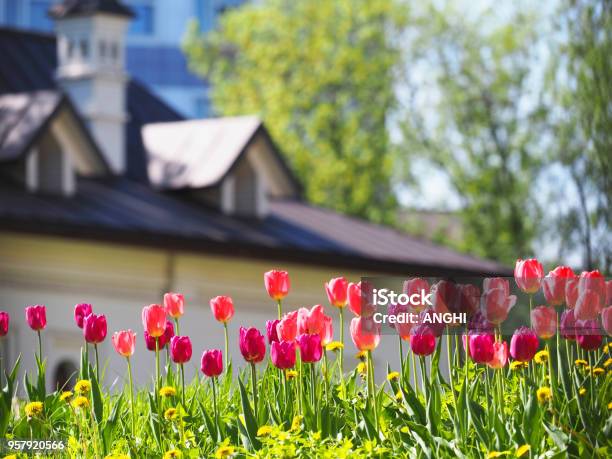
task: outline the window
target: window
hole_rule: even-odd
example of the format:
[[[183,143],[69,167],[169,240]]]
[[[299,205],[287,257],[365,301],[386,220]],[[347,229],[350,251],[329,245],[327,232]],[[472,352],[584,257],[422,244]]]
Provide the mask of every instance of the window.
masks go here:
[[[149,4],[131,4],[130,7],[134,11],[135,15],[130,24],[128,33],[132,35],[149,35],[153,34],[154,28],[154,15],[153,6]]]
[[[53,21],[49,18],[47,14],[54,1],[50,0],[31,0],[30,7],[30,26],[35,29],[44,30],[53,30]],[[13,0],[9,0],[8,4],[14,3],[18,3]]]

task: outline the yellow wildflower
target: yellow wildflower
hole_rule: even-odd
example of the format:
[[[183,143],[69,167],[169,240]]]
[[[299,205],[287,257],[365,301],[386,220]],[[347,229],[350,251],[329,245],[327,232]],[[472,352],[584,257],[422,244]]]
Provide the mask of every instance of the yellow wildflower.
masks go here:
[[[516,450],[515,455],[517,457],[522,457],[529,452],[531,448],[530,445],[526,444],[521,446]]]
[[[322,432],[318,431],[311,434],[311,438],[315,441],[319,441],[321,438],[321,433]]]
[[[605,370],[603,368],[595,367],[597,368],[593,368],[592,373],[595,376],[599,376],[605,373]]]
[[[298,372],[295,370],[287,370],[286,372],[286,376],[288,380],[289,380],[296,378],[298,376]]]
[[[603,363],[604,368],[608,368],[611,364],[612,366],[612,358],[608,358],[604,363],[604,365]]]
[[[357,369],[358,373],[362,374],[366,374],[367,372],[367,366],[364,362],[360,362],[357,366]]]
[[[301,427],[303,416],[299,415],[297,415],[293,418],[291,426],[290,431],[295,432],[301,430]]]
[[[18,455],[13,454],[9,454],[11,455],[4,456],[4,459],[18,459],[17,456]]]
[[[257,430],[257,435],[258,437],[262,437],[270,435],[273,431],[274,430],[271,426],[265,425],[264,425]]]
[[[86,397],[82,396],[77,396],[72,402],[72,406],[77,409],[86,408],[89,406],[89,401]]]
[[[398,372],[390,372],[387,376],[387,380],[390,381],[395,381],[399,379],[400,377],[400,373]]]
[[[607,344],[603,347],[603,352],[605,353],[609,353],[609,343]]]
[[[235,448],[232,446],[226,445],[224,445],[219,447],[215,453],[215,457],[218,459],[224,459],[233,456],[235,452]]]
[[[612,410],[612,402],[609,402],[607,406],[608,410]]]
[[[88,394],[91,390],[91,382],[88,380],[79,380],[76,384],[74,389],[77,393],[82,394]]]
[[[514,361],[510,363],[510,369],[513,371],[517,371],[528,367],[528,362]]]
[[[168,451],[164,454],[163,459],[175,459],[180,458],[182,457],[182,453],[178,450],[174,449]]]
[[[70,391],[65,391],[60,395],[60,399],[61,401],[65,401],[67,402],[73,395],[74,394]]]
[[[398,391],[395,395],[396,402],[397,401],[401,401],[403,399],[403,395],[401,391]]]
[[[355,355],[355,358],[359,360],[364,361],[367,359],[367,351],[361,351]]]
[[[552,392],[550,388],[545,386],[540,388],[539,388],[536,393],[538,401],[541,403],[545,403],[551,400],[552,398]]]
[[[581,387],[578,392],[579,395],[582,396],[585,394],[586,394],[587,390],[585,388]]]
[[[338,341],[333,341],[328,344],[327,343],[326,350],[329,351],[337,351],[343,349],[344,346],[343,343],[342,343]]]
[[[170,386],[165,386],[161,388],[160,387],[159,394],[160,396],[165,397],[171,397],[176,395],[176,390],[174,387]]]
[[[575,365],[579,367],[580,366],[584,366],[584,367],[588,366],[588,362],[582,359],[579,359],[575,360]]]
[[[125,454],[117,453],[113,453],[106,456],[105,455],[105,459],[129,459],[129,456]]]
[[[506,456],[511,453],[508,451],[492,451],[487,454],[487,459],[500,458],[498,457]]]
[[[34,401],[36,402],[31,402],[26,405],[24,409],[26,414],[29,418],[39,416],[43,411],[43,403],[38,401]]]
[[[410,432],[410,430],[407,426],[403,426],[400,430],[402,433],[406,433],[406,434]]]
[[[178,412],[176,408],[168,408],[164,413],[164,418],[167,420],[173,420],[177,418],[178,414]]]
[[[547,363],[549,358],[549,354],[547,350],[541,350],[535,354],[534,361],[538,364],[543,364]]]

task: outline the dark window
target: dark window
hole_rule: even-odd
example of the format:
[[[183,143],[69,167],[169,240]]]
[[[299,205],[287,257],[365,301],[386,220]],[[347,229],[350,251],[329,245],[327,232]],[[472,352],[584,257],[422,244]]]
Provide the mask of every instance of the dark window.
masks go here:
[[[30,26],[35,29],[44,30],[53,30],[53,21],[48,17],[47,13],[49,9],[54,2],[51,0],[31,0],[30,7]],[[14,0],[9,0],[8,3],[20,3]]]
[[[136,16],[132,20],[128,32],[132,35],[152,35],[154,28],[154,15],[153,6],[146,4],[133,4],[129,6],[134,11]]]

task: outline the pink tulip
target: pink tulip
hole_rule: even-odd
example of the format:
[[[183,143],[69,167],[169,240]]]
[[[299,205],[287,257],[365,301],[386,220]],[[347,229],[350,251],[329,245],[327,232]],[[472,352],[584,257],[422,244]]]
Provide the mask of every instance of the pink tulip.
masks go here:
[[[82,329],[83,327],[84,318],[93,312],[92,309],[92,305],[86,303],[76,304],[74,310],[74,320],[78,327]]]
[[[539,345],[539,341],[537,336],[531,328],[523,327],[519,327],[513,334],[510,345],[510,355],[516,360],[524,362],[530,361],[534,356],[538,349]]]
[[[469,344],[469,353],[472,360],[476,363],[485,364],[491,361],[494,356],[494,348],[495,338],[493,334],[468,334]]]
[[[112,337],[112,343],[116,352],[120,355],[124,357],[129,357],[134,354],[135,346],[136,334],[131,330],[123,330],[114,333]]]
[[[589,272],[582,272],[579,278],[579,297],[584,292],[589,290],[594,292],[600,297],[600,301],[604,302],[606,298],[606,282],[604,276],[597,270]]]
[[[507,342],[497,342],[493,343],[493,358],[486,364],[491,368],[495,369],[499,369],[503,368],[506,364],[508,360],[508,347]]]
[[[380,341],[381,335],[380,324],[377,324],[372,318],[360,317],[352,318],[350,325],[350,332],[352,340],[356,348],[360,351],[370,351],[376,348]]]
[[[158,339],[158,344],[159,350],[163,349],[170,341],[174,334],[174,327],[172,322],[168,320],[165,326],[164,332]],[[146,346],[149,351],[155,351],[156,344],[154,339],[145,329],[144,336]]]
[[[557,322],[557,317],[556,312],[553,308],[544,306],[538,306],[531,311],[531,321],[533,329],[540,339],[548,339],[556,334]]]
[[[191,360],[192,352],[192,345],[189,336],[173,336],[170,342],[170,352],[172,361],[179,364],[183,364]]]
[[[415,325],[411,330],[410,339],[410,346],[413,353],[420,356],[425,356],[430,355],[434,352],[436,345],[436,336],[432,328],[425,324]]]
[[[594,290],[586,290],[581,292],[576,303],[574,310],[576,319],[579,320],[592,320],[596,319],[602,309],[601,296]]]
[[[422,278],[413,278],[404,281],[403,286],[403,293],[408,295],[412,295],[416,294],[420,296],[422,291],[424,292],[424,295],[430,293],[430,288],[429,284],[427,280]],[[413,312],[417,313],[423,310],[423,309],[429,305],[419,303],[411,304]]]
[[[83,324],[83,333],[86,343],[97,344],[103,342],[107,334],[107,321],[105,315],[99,315],[92,313],[85,317]]]
[[[0,311],[0,337],[4,337],[8,334],[10,317],[8,312],[2,311]]]
[[[603,340],[603,336],[601,328],[596,320],[578,320],[576,323],[576,339],[580,347],[588,351],[596,350],[601,347]]]
[[[297,316],[297,335],[306,334],[319,334],[323,331],[325,316],[323,305],[315,305],[309,310],[306,308],[299,308]]]
[[[375,306],[370,303],[368,295],[366,291],[367,286],[363,286],[361,281],[357,283],[349,283],[347,290],[349,309],[357,316],[371,316],[375,311]]]
[[[578,278],[571,278],[566,280],[565,297],[565,301],[568,308],[574,308],[576,304],[579,294],[578,286],[579,282]]]
[[[458,312],[461,301],[461,292],[459,286],[454,282],[443,280],[431,286],[430,291],[432,295],[433,310],[438,313]]]
[[[514,275],[515,281],[518,287],[525,293],[532,294],[539,290],[544,276],[543,268],[540,262],[536,259],[530,259],[526,260],[518,259],[515,266]]]
[[[43,330],[46,326],[47,322],[46,315],[46,306],[42,305],[27,306],[25,310],[26,315],[26,319],[28,324],[32,330],[37,331]]]
[[[260,362],[264,359],[266,351],[265,340],[264,336],[256,328],[252,327],[247,329],[243,327],[240,327],[239,334],[239,345],[240,351],[245,361],[252,363],[256,363]]]
[[[458,287],[460,294],[459,308],[458,312],[466,313],[468,317],[471,317],[479,310],[481,295],[480,289],[476,286],[471,284],[459,284]]]
[[[333,321],[331,317],[325,315],[323,324],[323,328],[320,334],[322,346],[325,346],[333,341]]]
[[[234,314],[234,306],[231,297],[227,296],[218,296],[211,299],[209,303],[210,303],[211,310],[215,319],[220,322],[224,324],[228,322],[233,318]]]
[[[347,302],[347,298],[348,284],[347,280],[343,277],[339,277],[337,278],[332,278],[329,282],[325,283],[325,287],[326,291],[330,304],[336,307],[341,308],[345,307]]]
[[[601,313],[601,319],[603,327],[606,332],[608,336],[612,336],[612,306],[607,306],[609,307],[604,308]]]
[[[286,313],[278,323],[276,327],[277,335],[279,341],[295,341],[297,335],[298,329],[298,311],[291,311],[293,312]]]
[[[272,270],[264,273],[264,279],[265,287],[269,296],[276,301],[282,300],[289,293],[290,287],[290,281],[288,273],[286,271]]]
[[[484,290],[480,302],[480,310],[485,320],[495,325],[499,325],[507,319],[509,312],[515,304],[517,298],[513,295],[509,295],[509,284],[506,279],[498,278],[488,278],[484,280],[483,286]]]
[[[297,339],[299,346],[300,350],[300,354],[301,360],[305,363],[314,363],[320,360],[322,356],[322,350],[321,339],[318,334],[302,334]]]
[[[216,377],[220,375],[223,371],[223,359],[221,350],[214,349],[204,351],[201,358],[201,370],[204,375],[208,377]]]
[[[553,306],[558,306],[564,303],[567,281],[576,277],[572,269],[566,266],[558,266],[545,277],[542,284],[544,296],[548,305]]]
[[[180,318],[184,313],[184,295],[177,293],[166,293],[164,296],[164,304],[165,310],[167,315],[175,319]]]
[[[161,305],[153,304],[143,308],[142,313],[142,319],[143,327],[148,334],[154,338],[158,338],[163,335],[166,325],[166,313],[164,308]]]
[[[574,309],[567,309],[561,314],[560,325],[560,333],[563,338],[570,340],[576,340],[576,321],[574,313]]]
[[[270,320],[266,321],[266,332],[268,343],[271,344],[275,342],[279,341],[279,338],[277,330],[277,326],[280,322],[280,320],[276,319],[274,320]]]
[[[294,341],[278,341],[272,343],[270,353],[271,351],[271,358],[273,365],[280,369],[289,369],[294,367],[296,360],[296,345]]]
[[[402,317],[403,314],[407,314],[410,310],[407,305],[401,304],[390,304],[387,309],[387,314],[390,318],[392,316],[396,318],[396,322],[398,317]],[[400,324],[396,323],[388,323],[388,326],[391,328],[397,329]]]

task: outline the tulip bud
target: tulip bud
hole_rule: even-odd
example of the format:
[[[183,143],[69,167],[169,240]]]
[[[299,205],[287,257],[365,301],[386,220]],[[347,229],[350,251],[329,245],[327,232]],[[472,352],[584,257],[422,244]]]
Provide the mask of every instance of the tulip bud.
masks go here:
[[[469,353],[472,360],[476,363],[485,364],[491,361],[494,356],[494,349],[495,337],[491,334],[468,334],[469,344]]]
[[[370,351],[376,348],[380,341],[380,324],[375,323],[372,318],[360,317],[352,318],[350,325],[350,330],[351,338],[356,348],[360,351]]]
[[[348,284],[347,280],[343,276],[338,278],[332,278],[329,282],[325,283],[325,287],[328,298],[331,305],[336,307],[341,308],[345,307],[347,302],[348,288]]]
[[[112,343],[116,352],[124,357],[129,357],[134,354],[135,346],[136,334],[131,330],[122,330],[114,333],[112,337]]]
[[[365,289],[370,287],[365,285],[362,286],[362,282],[357,283],[349,283],[347,289],[347,294],[349,309],[357,316],[371,316],[375,311],[375,306],[368,301],[368,297]]]
[[[558,266],[545,277],[542,284],[544,294],[547,304],[551,306],[558,306],[564,303],[566,287],[568,279],[572,279],[576,277],[571,268],[564,266]]]
[[[74,310],[74,320],[78,327],[82,329],[83,327],[84,318],[93,312],[92,309],[92,305],[86,303],[76,304]]]
[[[412,327],[410,334],[410,346],[413,353],[420,356],[425,356],[430,355],[434,352],[436,345],[436,335],[433,329],[429,326],[425,324],[422,324]]]
[[[154,338],[158,338],[164,334],[166,323],[166,311],[161,305],[153,304],[143,308],[142,313],[142,319],[143,327],[148,333],[148,334]]]
[[[214,349],[204,351],[201,358],[201,370],[204,375],[208,377],[216,377],[220,375],[223,371],[223,364],[222,351],[220,350]]]
[[[170,342],[170,352],[173,362],[180,364],[183,364],[191,360],[192,352],[192,345],[189,336],[173,336]]]
[[[277,326],[280,322],[280,320],[276,319],[274,320],[268,320],[266,323],[266,331],[268,342],[270,345],[271,343],[279,341],[279,338],[277,330]]]
[[[234,306],[231,297],[227,296],[218,296],[211,299],[209,303],[214,317],[216,320],[222,323],[227,323],[233,318],[234,314]]]
[[[556,311],[550,307],[542,306],[538,306],[531,311],[531,320],[533,328],[538,337],[542,339],[548,339],[556,334],[557,320]]]
[[[28,306],[25,310],[26,314],[26,319],[28,324],[32,330],[37,331],[43,330],[46,326],[47,322],[46,315],[46,307],[43,305],[36,305],[32,306]]]
[[[580,347],[588,351],[597,350],[602,345],[603,339],[603,335],[597,320],[577,320],[576,325],[576,339]]]
[[[536,259],[530,259],[526,260],[518,259],[515,266],[514,275],[517,286],[525,293],[532,294],[539,290],[544,276],[542,264]]]
[[[323,331],[325,315],[323,305],[315,305],[309,310],[306,308],[299,308],[297,316],[297,331],[298,335],[305,334],[319,334]]]
[[[325,315],[323,322],[323,328],[319,334],[321,338],[321,342],[322,346],[325,346],[333,341],[333,321],[331,317]]]
[[[497,342],[493,343],[493,357],[487,364],[490,368],[497,369],[503,368],[506,364],[508,360],[508,347],[507,342]]]
[[[516,360],[524,362],[530,361],[534,356],[538,349],[539,345],[539,341],[537,336],[531,328],[523,327],[519,327],[514,333],[511,340],[510,351],[511,356]]]
[[[294,367],[296,360],[296,344],[292,341],[281,341],[279,342],[273,342],[271,346],[271,359],[273,364],[280,369],[289,369]]]
[[[107,321],[105,315],[99,315],[92,313],[85,317],[83,324],[83,334],[87,343],[96,344],[103,342],[107,334]]]
[[[181,317],[184,313],[184,295],[177,293],[166,293],[164,296],[164,307],[167,315],[175,319]]]
[[[321,339],[318,334],[309,335],[307,334],[303,334],[298,337],[298,343],[300,348],[300,352],[301,360],[306,363],[312,363],[316,362],[320,360],[322,356],[322,350]]]
[[[9,328],[9,324],[10,318],[9,313],[4,311],[0,311],[0,337],[3,337],[7,335]]]
[[[240,327],[239,334],[239,345],[240,351],[245,361],[252,363],[256,363],[260,362],[264,359],[266,351],[265,340],[264,336],[254,327],[247,329],[243,327]]]
[[[272,270],[264,273],[264,279],[265,287],[269,296],[276,301],[281,300],[289,294],[290,286],[290,281],[288,273],[287,271]]]
[[[576,321],[574,313],[574,309],[567,309],[561,314],[560,325],[560,332],[562,337],[569,340],[576,340]]]
[[[298,311],[291,311],[293,312],[286,313],[277,324],[276,329],[279,342],[280,341],[295,341],[297,335],[298,325]]]
[[[403,293],[404,293],[410,296],[417,294],[420,298],[422,292],[426,295],[430,293],[430,288],[429,284],[427,280],[422,278],[413,278],[404,281],[403,286]],[[422,311],[427,305],[418,303],[411,305],[413,312],[417,313]]]
[[[480,311],[485,320],[495,325],[499,325],[507,319],[510,310],[514,307],[517,298],[513,295],[509,295],[509,284],[506,279],[498,278],[486,278],[483,284],[484,291],[481,298],[480,307]]]

